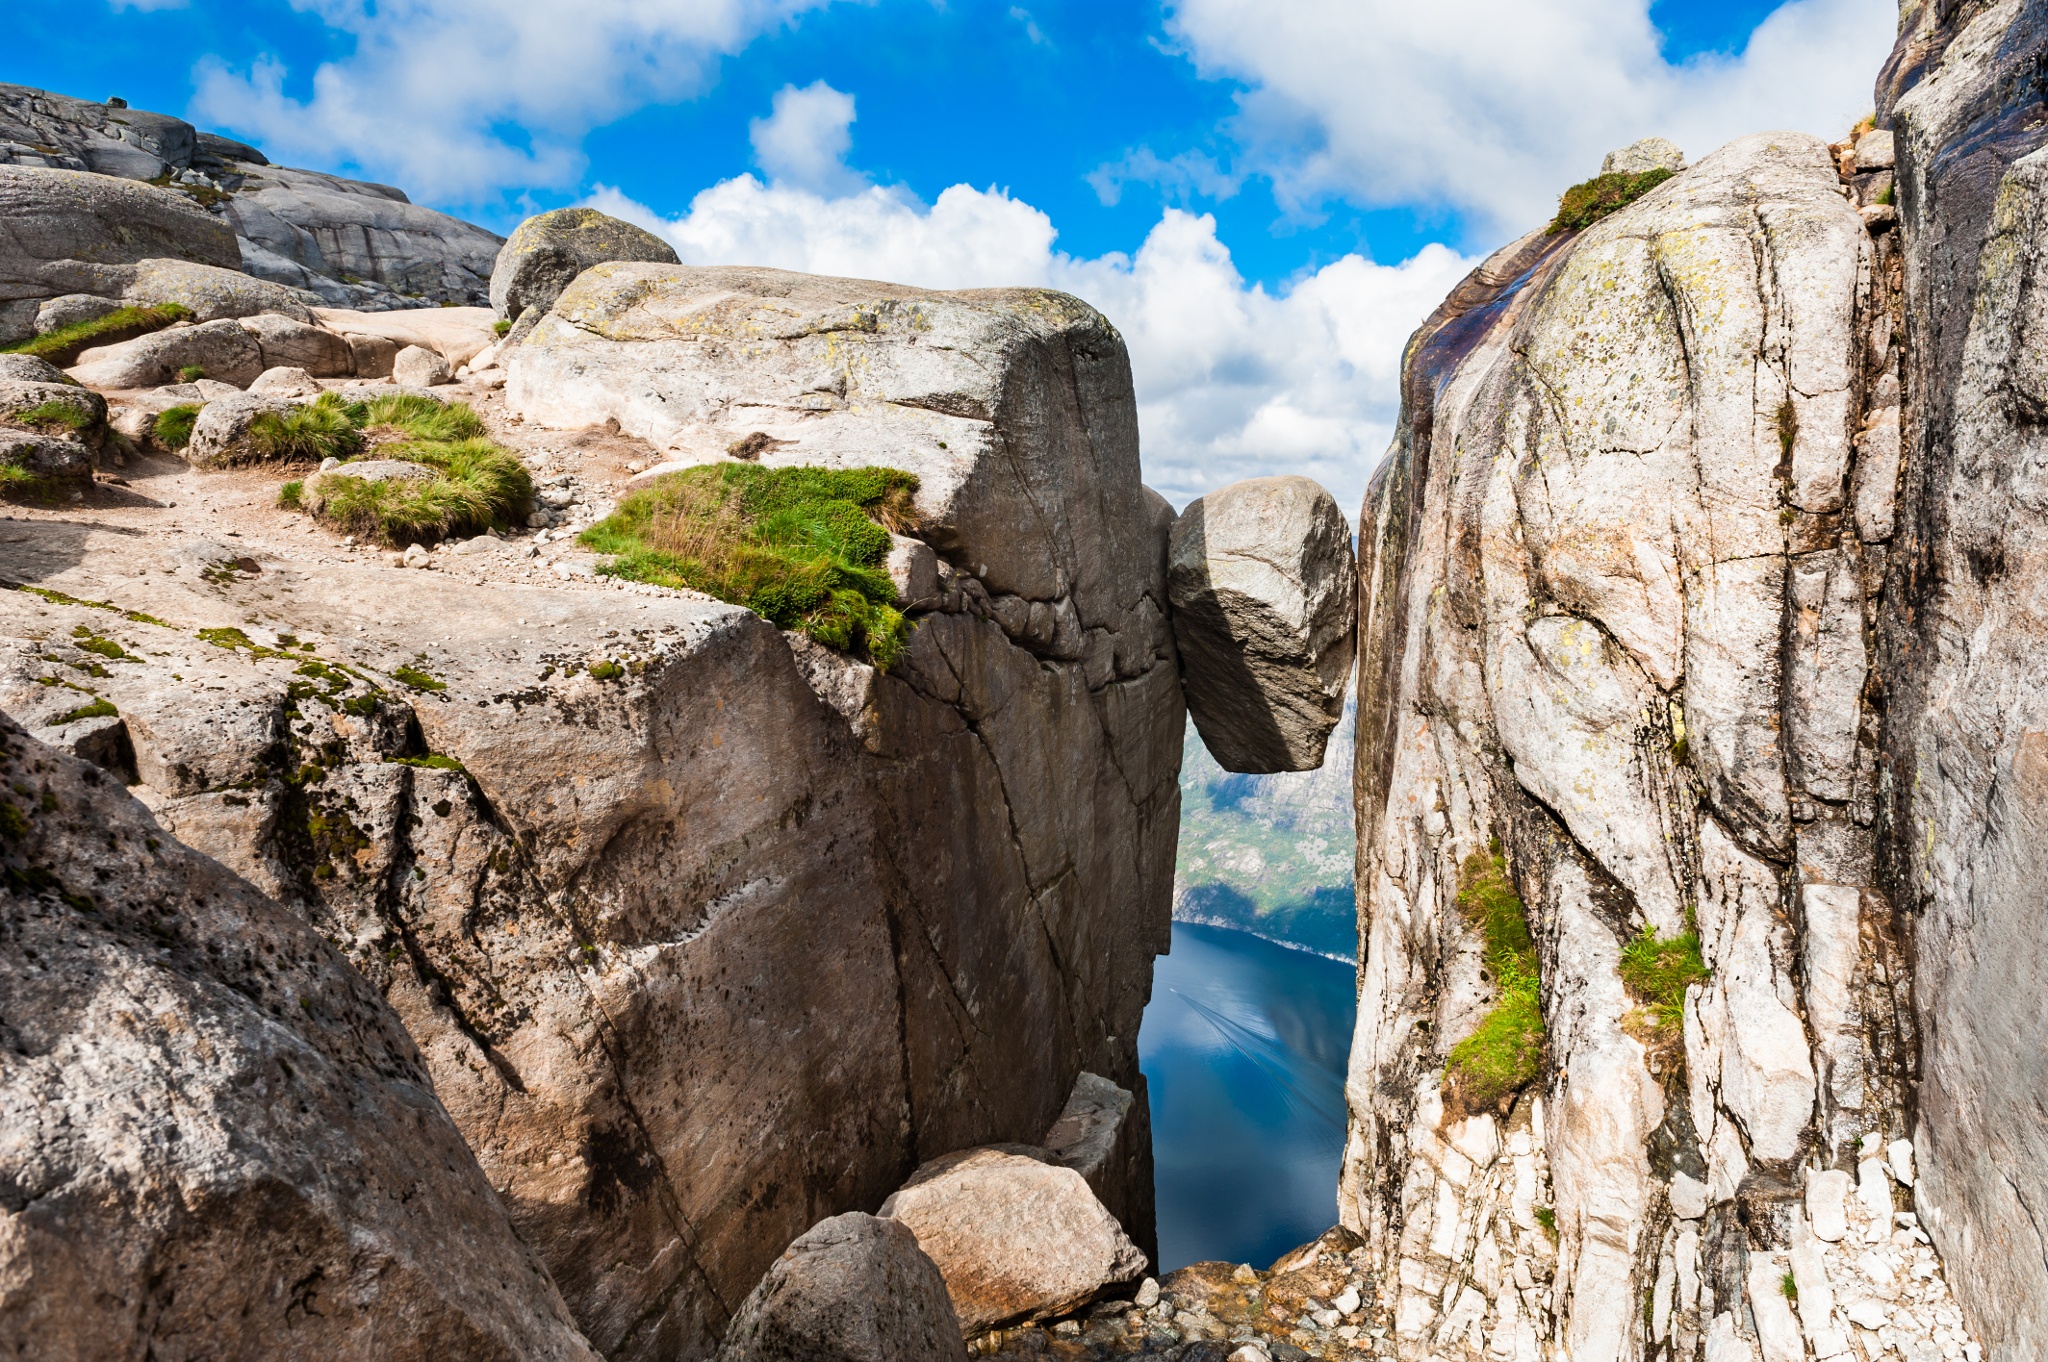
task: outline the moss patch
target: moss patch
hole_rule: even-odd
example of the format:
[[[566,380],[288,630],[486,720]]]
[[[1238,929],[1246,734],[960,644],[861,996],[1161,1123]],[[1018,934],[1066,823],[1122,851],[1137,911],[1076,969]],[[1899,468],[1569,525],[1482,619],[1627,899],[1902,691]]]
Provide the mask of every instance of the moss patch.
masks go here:
[[[443,691],[447,688],[444,682],[421,669],[407,665],[402,665],[391,672],[394,679],[416,690],[435,692]]]
[[[890,548],[889,528],[908,528],[914,519],[910,500],[918,485],[915,475],[895,469],[768,468],[726,462],[672,473],[621,502],[616,512],[581,535],[582,544],[613,557],[598,570],[604,574],[671,587],[687,587],[752,610],[783,628],[799,630],[824,645],[865,655],[885,671],[901,656],[910,627],[898,609],[895,586],[883,567]]]
[[[49,433],[62,431],[81,432],[94,425],[94,418],[90,410],[81,405],[59,401],[47,401],[12,414],[11,420],[16,424]]]
[[[81,352],[92,347],[117,343],[155,332],[194,315],[180,304],[168,303],[147,307],[122,308],[96,319],[73,324],[16,344],[0,348],[0,353],[26,354],[47,360],[61,368],[73,364]]]
[[[1601,175],[1569,188],[1561,199],[1559,210],[1548,230],[1549,236],[1582,229],[1630,204],[1672,177],[1675,172],[1662,168],[1640,173],[1614,172]]]
[[[119,712],[112,703],[102,698],[96,698],[92,703],[73,710],[59,718],[56,722],[60,726],[85,719],[114,716]]]
[[[1446,1066],[1446,1089],[1460,1107],[1473,1112],[1498,1107],[1539,1075],[1546,1030],[1541,1010],[1539,962],[1525,909],[1497,848],[1471,854],[1462,867],[1456,905],[1485,941],[1485,966],[1496,988],[1496,1004],[1474,1033],[1453,1048]]]

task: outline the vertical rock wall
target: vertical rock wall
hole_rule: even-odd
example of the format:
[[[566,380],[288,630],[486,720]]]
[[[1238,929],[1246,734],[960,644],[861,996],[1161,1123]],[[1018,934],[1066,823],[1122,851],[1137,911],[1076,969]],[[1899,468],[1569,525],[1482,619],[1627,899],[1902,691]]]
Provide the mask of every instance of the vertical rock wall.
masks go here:
[[[2041,850],[2048,845],[2048,708],[2041,691],[2048,618],[2039,586],[2048,570],[2048,481],[2043,481],[2048,301],[2038,277],[2048,245],[2047,13],[2039,3],[1970,1],[1913,7],[1880,88],[1880,119],[1896,132],[1900,220],[1905,240],[1906,466],[1879,653],[1888,711],[1883,764],[1884,884],[1911,922],[1922,1046],[1917,1128],[1924,1216],[1956,1275],[1957,1290],[1994,1358],[2032,1358],[2048,1353],[2048,1127],[2041,1118],[2041,1093],[2048,1088],[2048,1018],[2040,1004],[2044,974]]]
[[[1921,1235],[1892,1223],[1907,1197],[1876,1154],[1911,1130],[1914,1030],[1902,927],[1876,870],[1878,694],[1869,684],[1873,633],[1883,619],[1899,433],[1898,252],[1866,229],[1826,146],[1804,135],[1770,133],[1736,142],[1584,233],[1525,237],[1477,269],[1410,342],[1403,425],[1362,511],[1358,881],[1363,961],[1341,1213],[1371,1244],[1401,1357],[1627,1357],[1786,1356],[1847,1344],[1851,1324],[1817,1299],[1795,1322],[1778,1283],[1796,1268],[1846,1300],[1883,1296],[1900,1338],[1941,1340],[1953,1314]],[[1534,936],[1545,1035],[1533,1083],[1497,1104],[1445,1064],[1501,1003],[1505,982],[1469,906],[1492,872],[1508,876]],[[1651,940],[1698,944],[1699,982],[1660,1019],[1653,985],[1622,963]],[[1863,1176],[1871,1198],[1850,1242],[1817,1238],[1809,1185],[1825,1169]]]

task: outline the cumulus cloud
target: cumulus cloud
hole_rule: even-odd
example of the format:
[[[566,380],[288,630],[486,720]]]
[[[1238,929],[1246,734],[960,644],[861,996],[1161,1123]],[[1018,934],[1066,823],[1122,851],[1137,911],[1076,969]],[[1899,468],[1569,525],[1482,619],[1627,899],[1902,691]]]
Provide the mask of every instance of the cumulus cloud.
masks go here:
[[[1233,197],[1241,186],[1243,177],[1226,172],[1211,157],[1199,152],[1185,152],[1163,159],[1149,147],[1139,147],[1089,173],[1086,178],[1102,203],[1110,207],[1119,204],[1124,184],[1137,183],[1153,185],[1168,201],[1184,205],[1196,197],[1219,201]]]
[[[862,183],[862,177],[848,167],[845,159],[851,148],[851,126],[857,116],[854,98],[820,80],[807,87],[786,86],[773,97],[771,116],[750,122],[750,138],[757,163],[775,180],[821,192],[850,189]]]
[[[1239,79],[1248,85],[1233,131],[1246,148],[1245,162],[1273,178],[1284,200],[1305,207],[1332,196],[1366,204],[1441,204],[1473,214],[1480,237],[1520,231],[1553,211],[1560,189],[1596,172],[1603,152],[1651,134],[1670,137],[1696,158],[1744,133],[1785,128],[1838,136],[1870,106],[1872,79],[1890,46],[1897,16],[1893,0],[1791,0],[1769,15],[1737,56],[1705,55],[1676,65],[1663,59],[1648,0],[1304,0],[1277,6],[1262,0],[1169,0],[1169,28],[1206,75]]]
[[[593,196],[591,205],[665,235],[687,263],[760,265],[945,288],[1038,284],[1071,291],[1099,307],[1123,332],[1132,357],[1147,480],[1178,505],[1236,478],[1294,472],[1317,478],[1353,509],[1390,437],[1397,413],[1399,359],[1406,337],[1474,263],[1443,246],[1430,246],[1403,264],[1387,267],[1350,255],[1277,292],[1243,280],[1209,217],[1169,208],[1135,254],[1079,258],[1057,250],[1054,225],[1044,213],[999,191],[954,185],[928,206],[899,191],[872,186],[840,197],[742,175],[698,194],[686,214],[668,221],[610,188]]]
[[[275,59],[260,59],[241,71],[211,59],[199,65],[191,113],[198,121],[258,139],[276,160],[358,168],[367,174],[399,180],[421,197],[440,202],[480,202],[507,186],[572,187],[583,173],[582,134],[644,105],[686,97],[705,87],[719,58],[740,49],[755,36],[829,0],[586,0],[502,0],[484,10],[461,0],[291,0],[355,42],[353,52],[318,66],[305,99],[287,92],[287,70]]]

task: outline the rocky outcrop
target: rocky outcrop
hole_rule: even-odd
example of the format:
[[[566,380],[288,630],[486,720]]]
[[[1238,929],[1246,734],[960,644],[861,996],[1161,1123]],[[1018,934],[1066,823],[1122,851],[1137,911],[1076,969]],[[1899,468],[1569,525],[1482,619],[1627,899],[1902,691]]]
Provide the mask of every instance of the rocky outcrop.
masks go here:
[[[719,1362],[966,1362],[964,1340],[940,1273],[908,1229],[896,1221],[855,1212],[827,1219],[801,1236],[778,1258],[740,1308],[718,1354]]]
[[[804,422],[801,447],[818,463],[922,459],[921,599],[906,655],[885,674],[697,594],[595,580],[581,555],[540,580],[473,579],[452,552],[431,572],[385,565],[270,509],[275,483],[259,486],[236,538],[209,538],[162,503],[0,524],[7,575],[56,596],[0,591],[0,634],[30,641],[7,662],[0,703],[53,742],[124,764],[167,826],[303,913],[385,994],[418,1041],[439,1094],[593,1345],[610,1358],[707,1357],[775,1257],[822,1218],[874,1209],[922,1163],[956,1149],[1044,1137],[1085,1071],[1133,1094],[1123,1128],[1143,1132],[1136,1038],[1155,954],[1167,940],[1183,709],[1164,601],[1164,523],[1137,480],[1134,403],[1120,339],[1094,312],[1056,294],[919,301],[949,330],[928,350],[936,396],[925,407],[870,400],[859,383],[931,337],[923,327],[809,332],[807,357],[849,365],[859,405],[776,411],[792,369],[699,346],[662,372],[744,397],[764,422]],[[1115,1137],[1099,1175],[1149,1188],[1149,1150]],[[579,332],[626,401],[630,347]],[[525,447],[569,447],[532,412],[494,432]],[[214,490],[254,483],[254,471],[205,474]],[[779,275],[789,293],[846,287]],[[546,423],[573,428],[605,420],[564,412]]]
[[[2034,1098],[2048,1080],[2048,1020],[2034,1001],[2044,969],[2039,941],[2039,857],[2048,784],[2048,727],[2037,682],[2048,637],[2039,586],[2048,528],[2041,501],[2042,336],[2048,335],[2048,300],[2036,278],[2047,245],[2048,161],[2038,69],[2048,57],[2048,19],[2035,4],[1974,2],[1912,9],[1879,89],[1879,124],[1891,132],[1904,256],[1904,446],[1897,500],[1877,499],[1871,518],[1893,533],[1876,651],[1885,721],[1878,781],[1882,883],[1915,959],[1912,998],[1920,1028],[1916,1199],[1924,1226],[1946,1256],[1958,1296],[1994,1359],[2015,1361],[2048,1353],[2048,1256],[2041,1212],[2048,1199],[2048,1127]]]
[[[1738,140],[1584,233],[1525,237],[1475,270],[1410,343],[1401,428],[1362,512],[1358,876],[1363,964],[1341,1211],[1368,1242],[1402,1356],[1531,1356],[1558,1343],[1576,1356],[1622,1359],[1822,1343],[1833,1320],[1792,1316],[1773,1292],[1802,1259],[1805,1188],[1834,1171],[1857,1169],[1864,1143],[1910,1136],[1916,1031],[1903,929],[1880,871],[1872,633],[1892,609],[1885,580],[1900,390],[1896,235],[1866,227],[1829,147],[1807,136],[1772,134]],[[1527,918],[1540,980],[1502,976],[1481,920],[1500,911]],[[1545,1028],[1534,1040],[1497,1020],[1513,986],[1534,989]],[[1877,1242],[1906,1195],[1878,1178]],[[1477,1101],[1464,1074],[1511,1074]],[[1922,1338],[1962,1339],[1930,1312]],[[1554,1259],[1537,1219],[1557,1229]]]
[[[906,1225],[942,1274],[962,1331],[971,1336],[1008,1324],[1069,1314],[1108,1288],[1139,1279],[1148,1262],[1074,1169],[1052,1163],[1041,1148],[1010,1146],[963,1151],[929,1162],[883,1204],[880,1215]]]
[[[1355,572],[1349,527],[1330,493],[1308,478],[1276,477],[1241,481],[1193,501],[1173,525],[1168,548],[1168,588],[1190,714],[1210,753],[1228,771],[1256,774],[1314,770],[1322,765],[1327,740],[1341,717],[1353,662],[1355,638]]]
[[[400,189],[274,165],[245,143],[199,131],[182,119],[130,108],[118,101],[98,104],[28,87],[0,84],[0,166],[92,173],[104,193],[123,193],[121,181],[150,181],[161,199],[186,205],[209,221],[213,239],[230,249],[205,257],[209,262],[309,294],[330,307],[397,309],[442,303],[484,305],[501,238],[459,219],[412,204]],[[197,259],[185,250],[154,250],[142,254]],[[0,219],[16,216],[0,206]]]
[[[490,279],[490,303],[501,320],[517,320],[529,307],[544,315],[581,272],[595,264],[616,261],[680,264],[672,245],[643,229],[587,208],[566,208],[526,218],[499,251]]]
[[[200,1355],[223,1358],[596,1359],[438,1101],[419,1053],[383,999],[310,926],[219,865],[179,844],[103,770],[37,742],[0,716],[0,983],[6,1043],[0,1055],[0,1348],[15,1356],[55,1359]]]

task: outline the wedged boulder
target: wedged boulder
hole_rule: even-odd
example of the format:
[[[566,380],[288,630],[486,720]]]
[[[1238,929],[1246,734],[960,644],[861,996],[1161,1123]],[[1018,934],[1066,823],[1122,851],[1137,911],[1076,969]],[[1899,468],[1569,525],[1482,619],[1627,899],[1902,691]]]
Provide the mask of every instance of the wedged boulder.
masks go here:
[[[1687,163],[1682,149],[1668,139],[1653,136],[1608,153],[1603,160],[1602,174],[1616,173],[1639,174],[1660,169],[1676,172],[1683,171]]]
[[[323,390],[318,381],[303,368],[279,366],[267,369],[250,384],[246,391],[251,395],[285,398],[317,397]]]
[[[264,368],[289,367],[301,369],[315,377],[347,377],[355,373],[351,348],[346,338],[334,332],[292,317],[266,313],[244,318],[241,323],[256,339]]]
[[[717,1355],[718,1362],[966,1362],[964,1339],[941,1274],[908,1228],[896,1221],[855,1212],[826,1219],[797,1239],[774,1263],[737,1312]]]
[[[494,343],[493,317],[488,309],[479,307],[435,307],[376,312],[362,312],[331,308],[315,309],[315,321],[355,342],[360,338],[372,338],[392,344],[391,356],[407,346],[417,346],[439,353],[453,370]],[[365,377],[380,376],[358,366],[357,373]]]
[[[587,208],[564,208],[526,218],[499,251],[490,279],[490,303],[500,320],[517,319],[529,306],[544,314],[583,270],[600,263],[620,261],[678,264],[680,260],[670,243],[641,228]]]
[[[232,396],[207,401],[194,421],[190,439],[183,453],[188,462],[199,468],[224,466],[245,460],[250,454],[247,443],[250,426],[263,413],[285,414],[297,404],[287,398],[262,394],[238,393]]]
[[[417,345],[409,345],[397,351],[391,371],[392,380],[401,386],[430,387],[446,384],[452,380],[452,371],[446,359],[436,351]]]
[[[36,741],[0,715],[0,865],[0,996],[7,999],[0,1080],[0,1181],[11,1190],[0,1210],[0,1352],[59,1361],[132,1356],[250,1359],[299,1356],[444,1362],[508,1358],[595,1362],[548,1276],[514,1232],[498,1198],[436,1097],[417,1048],[381,997],[313,928],[216,863],[171,839],[148,812],[100,769]]]
[[[970,1337],[1007,1324],[1055,1317],[1080,1308],[1108,1287],[1137,1280],[1148,1261],[1074,1169],[1049,1162],[1045,1151],[1025,1146],[997,1146],[960,1152],[926,1163],[882,1205],[881,1214],[909,1226],[923,1251],[938,1265],[963,1331]]]
[[[1077,1077],[1064,1108],[1040,1141],[1052,1161],[1078,1171],[1105,1207],[1149,1256],[1157,1250],[1149,1231],[1155,1220],[1154,1191],[1149,1158],[1151,1133],[1148,1104],[1131,1091],[1100,1075],[1084,1072]]]
[[[257,338],[236,321],[222,319],[193,326],[176,326],[128,341],[86,350],[68,371],[75,380],[101,389],[131,389],[155,387],[178,380],[181,370],[195,365],[204,371],[203,377],[243,387],[259,376],[266,367]]]
[[[1329,492],[1305,477],[1274,477],[1241,481],[1194,501],[1171,528],[1168,555],[1168,587],[1189,710],[1208,750],[1226,770],[1256,774],[1317,769],[1322,764],[1328,736],[1340,720],[1355,650],[1355,571],[1348,524]]]
[[[387,337],[351,334],[343,337],[350,351],[352,373],[360,378],[372,379],[389,377],[392,373],[400,345]]]
[[[48,273],[59,261],[116,266],[154,258],[187,260],[232,271],[240,266],[233,230],[180,195],[144,184],[83,172],[0,165],[0,299],[45,298],[80,290],[58,286]]]
[[[65,327],[96,320],[122,308],[122,304],[115,299],[87,293],[63,294],[44,301],[36,309],[35,330],[39,336]]]

